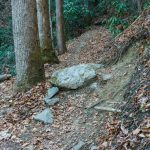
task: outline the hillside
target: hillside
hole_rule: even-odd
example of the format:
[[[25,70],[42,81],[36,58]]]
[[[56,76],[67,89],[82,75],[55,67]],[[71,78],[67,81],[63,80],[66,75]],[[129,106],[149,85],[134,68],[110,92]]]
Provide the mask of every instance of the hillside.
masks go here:
[[[150,149],[150,92],[150,59],[150,38],[148,32],[150,27],[149,8],[144,14],[139,17],[128,29],[114,39],[112,37],[109,31],[102,27],[94,27],[89,31],[74,39],[68,42],[68,52],[63,55],[59,56],[60,64],[50,65],[45,63],[45,68],[47,81],[39,84],[26,93],[14,93],[14,86],[15,78],[13,78],[0,84],[0,107],[1,105],[0,116],[1,120],[0,125],[0,134],[1,140],[0,145],[0,149],[13,149],[17,150],[22,149],[38,149],[61,150],[68,150],[72,149],[81,150],[125,150],[129,149],[136,150],[146,150]],[[45,108],[44,98],[48,89],[53,86],[49,82],[52,73],[56,70],[83,63],[99,63],[103,62],[107,65],[100,69],[99,69],[97,74],[100,74],[93,83],[85,87],[80,88],[76,90],[60,90],[56,97],[60,99],[58,103],[51,107],[51,109],[54,115],[54,121],[52,125],[47,125],[33,120],[34,115]],[[101,79],[101,74],[107,75],[107,79],[105,81]],[[142,22],[144,34],[140,31]]]

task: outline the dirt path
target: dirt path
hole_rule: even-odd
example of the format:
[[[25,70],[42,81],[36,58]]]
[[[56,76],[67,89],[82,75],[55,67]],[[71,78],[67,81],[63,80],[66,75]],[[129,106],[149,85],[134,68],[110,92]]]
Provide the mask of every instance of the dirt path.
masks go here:
[[[58,69],[63,68],[70,66],[79,64],[84,63],[95,63],[97,59],[98,56],[99,58],[99,53],[102,53],[103,51],[104,45],[109,42],[112,37],[111,36],[110,32],[106,29],[102,27],[96,27],[94,26],[87,32],[83,34],[79,37],[72,40],[67,43],[67,46],[68,52],[60,56],[59,55],[60,64],[56,65],[53,65],[49,67],[49,66],[50,65],[46,66],[46,76],[49,77],[53,71]]]
[[[107,121],[113,118],[117,110],[119,110],[124,103],[123,98],[124,91],[134,71],[138,58],[138,53],[140,45],[137,42],[129,51],[120,62],[110,68],[99,70],[98,73],[111,74],[111,79],[104,83],[99,76],[96,82],[95,80],[96,88],[90,85],[81,89],[69,91],[62,91],[57,95],[62,101],[52,108],[54,115],[54,123],[51,125],[45,125],[32,119],[33,115],[45,108],[43,98],[47,89],[51,86],[48,82],[40,84],[26,93],[19,93],[12,98],[13,81],[7,81],[1,84],[0,85],[1,91],[0,95],[1,97],[0,104],[1,108],[0,115],[1,120],[0,123],[0,132],[6,130],[10,133],[9,139],[2,139],[0,145],[0,149],[16,150],[27,149],[62,150],[71,150],[78,142],[84,143],[83,150],[92,150],[92,148],[105,149],[105,143],[101,144],[102,136],[106,134]],[[111,37],[108,31],[102,27],[88,32],[68,43],[69,52],[59,57],[61,62],[59,65],[51,65],[53,66],[46,65],[46,76],[49,77],[54,70],[76,64],[94,62],[97,58],[97,52],[102,51],[104,45]],[[92,106],[97,103],[99,105]],[[105,111],[101,109],[105,109]]]

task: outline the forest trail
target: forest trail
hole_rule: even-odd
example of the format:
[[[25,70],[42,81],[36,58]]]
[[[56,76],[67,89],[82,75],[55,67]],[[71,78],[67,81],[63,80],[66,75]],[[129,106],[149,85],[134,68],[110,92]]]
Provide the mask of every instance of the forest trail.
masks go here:
[[[104,128],[104,124],[107,124],[107,121],[112,119],[112,116],[120,111],[121,111],[121,107],[125,104],[123,96],[129,83],[131,77],[134,72],[139,57],[140,43],[135,43],[133,47],[129,49],[129,53],[126,54],[121,61],[111,67],[100,69],[98,73],[103,73],[109,75],[111,75],[111,79],[103,83],[100,78],[92,84],[90,85],[79,90],[62,92],[63,96],[62,97],[63,101],[62,105],[65,111],[65,115],[60,113],[60,118],[66,118],[64,123],[58,125],[60,127],[65,125],[69,133],[61,135],[61,143],[64,143],[65,147],[64,149],[67,150],[71,149],[74,145],[80,141],[84,141],[86,144],[83,146],[85,150],[92,149],[92,145],[101,146],[97,144],[100,143],[100,139],[101,135],[106,134]],[[96,58],[98,52],[102,52],[104,45],[112,38],[107,30],[103,31],[104,29],[96,30],[90,31],[84,34],[70,44],[68,45],[74,45],[75,49],[71,49],[70,59],[64,59],[62,55],[59,60],[70,60],[66,66],[70,66],[75,65],[81,63],[89,63],[96,62],[97,56]],[[93,34],[97,34],[95,36],[94,47],[90,42],[93,38]],[[59,132],[60,132],[64,129],[58,128]],[[96,39],[97,35],[101,35],[102,36]],[[96,86],[94,90],[91,85],[95,86],[96,83]],[[67,125],[68,122],[72,122],[71,124]],[[57,110],[61,110],[59,107]],[[69,117],[65,117],[63,115],[67,116]],[[104,33],[104,35],[101,34]],[[76,46],[79,45],[79,47]]]
[[[1,120],[0,125],[0,129],[9,130],[10,135],[8,139],[0,143],[0,149],[10,149],[12,148],[16,150],[23,149],[28,149],[69,150],[82,146],[82,150],[94,150],[105,149],[106,143],[104,139],[107,132],[106,130],[108,123],[112,121],[116,114],[120,113],[121,109],[125,102],[123,97],[129,83],[131,77],[135,70],[135,68],[139,59],[139,55],[142,44],[142,42],[135,43],[118,63],[112,66],[98,70],[98,73],[102,73],[110,76],[109,80],[103,83],[100,77],[92,84],[86,87],[76,90],[60,91],[56,97],[60,97],[60,102],[51,108],[54,114],[54,123],[51,125],[45,125],[39,122],[33,121],[33,115],[45,108],[44,100],[43,99],[47,89],[52,86],[48,81],[53,71],[70,66],[82,63],[96,63],[97,58],[99,53],[103,53],[104,45],[112,39],[111,35],[108,30],[101,27],[94,27],[93,29],[85,33],[79,37],[73,40],[68,42],[68,51],[66,54],[59,56],[60,64],[50,65],[45,65],[47,81],[40,84],[24,94],[23,93],[19,93],[13,96],[13,84],[15,79],[13,79],[0,84],[1,98],[0,104],[1,108],[0,115]]]
[[[67,46],[68,52],[60,56],[59,57],[60,62],[61,63],[50,66],[51,67],[46,66],[46,76],[48,77],[53,71],[54,70],[60,69],[74,65],[75,65],[83,63],[96,63],[96,61],[98,57],[98,53],[102,53],[104,46],[107,43],[112,39],[111,33],[106,29],[102,27],[93,26],[90,30],[84,33],[80,36],[74,39],[67,42]]]

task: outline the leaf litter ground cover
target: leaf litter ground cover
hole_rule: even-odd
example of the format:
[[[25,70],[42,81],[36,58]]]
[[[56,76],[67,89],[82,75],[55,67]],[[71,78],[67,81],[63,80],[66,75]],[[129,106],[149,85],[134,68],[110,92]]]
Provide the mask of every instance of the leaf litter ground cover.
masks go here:
[[[48,88],[52,86],[48,81],[51,74],[54,70],[81,63],[94,62],[97,58],[97,52],[103,51],[104,44],[105,44],[109,41],[111,37],[108,31],[104,28],[100,28],[89,31],[78,38],[68,43],[69,52],[59,57],[61,63],[57,65],[45,65],[47,81],[39,84],[26,93],[13,93],[13,86],[15,79],[1,83],[0,86],[0,104],[1,108],[0,115],[1,119],[0,124],[0,133],[3,137],[0,142],[0,149],[30,149],[67,150],[71,149],[79,143],[84,143],[82,149],[89,150],[94,146],[98,149],[102,149],[106,150],[117,149],[127,149],[129,145],[132,150],[131,143],[140,145],[141,141],[139,139],[134,143],[134,139],[131,135],[129,130],[118,113],[103,111],[98,111],[93,108],[88,109],[93,103],[110,98],[114,95],[117,90],[119,94],[112,100],[115,109],[117,106],[120,110],[123,105],[123,96],[125,91],[120,88],[120,80],[123,87],[127,82],[122,81],[129,81],[131,75],[130,75],[136,65],[138,58],[137,58],[140,45],[137,46],[137,52],[134,59],[130,59],[133,54],[133,52],[126,56],[124,60],[128,59],[130,61],[120,62],[114,66],[103,70],[106,71],[104,72],[113,74],[113,79],[101,85],[101,79],[98,79],[98,84],[100,84],[102,89],[98,93],[91,91],[89,87],[82,88],[75,91],[74,90],[68,91],[61,91],[55,96],[60,98],[60,102],[52,107],[50,108],[54,115],[54,123],[51,125],[45,125],[42,123],[33,120],[33,116],[38,112],[45,109],[44,97],[46,94]],[[141,136],[147,136],[147,129],[149,129],[149,124],[148,119],[144,118],[143,121],[143,131],[146,131],[146,135],[144,134]],[[141,129],[136,128],[133,130],[136,138],[140,134],[142,134]],[[147,103],[142,104],[142,108],[149,108],[149,104]],[[125,114],[126,110],[131,110],[127,107],[121,114]],[[145,138],[143,144],[147,145]],[[123,72],[124,68],[126,68],[127,72]],[[118,102],[119,99],[119,104],[113,102]],[[113,87],[115,91],[112,91]],[[137,119],[135,115],[135,120]]]

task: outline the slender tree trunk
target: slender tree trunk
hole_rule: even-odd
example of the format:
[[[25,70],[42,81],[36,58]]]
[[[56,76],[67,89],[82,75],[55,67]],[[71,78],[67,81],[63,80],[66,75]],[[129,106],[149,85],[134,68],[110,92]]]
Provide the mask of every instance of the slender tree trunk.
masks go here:
[[[86,10],[87,8],[90,13],[91,10],[94,9],[94,1],[90,0],[84,0],[84,4],[83,4],[85,8],[86,6]],[[86,24],[90,24],[92,20],[91,14],[89,13],[87,14],[89,15],[85,15],[87,16],[83,19],[85,19],[85,22]]]
[[[142,1],[140,0],[131,0],[133,1],[134,9],[138,9],[137,10],[139,14],[142,12]]]
[[[53,26],[52,19],[53,15],[52,6],[52,0],[49,0],[49,14],[50,18],[49,16],[50,20],[50,25],[51,33],[52,45],[54,49],[54,45],[53,40],[54,40],[53,33]]]
[[[137,0],[137,6],[139,15],[142,11],[142,1],[141,0]]]
[[[38,24],[39,34],[40,42],[40,46],[42,54],[42,59],[44,63],[58,63],[58,59],[57,56],[56,56],[52,46],[52,43],[50,31],[51,31],[50,27],[49,10],[48,4],[48,0],[36,0],[37,4],[37,8]]]
[[[65,42],[66,42],[65,39],[64,27],[64,23],[63,8],[63,4],[64,0],[56,0],[56,24],[57,38],[58,54],[62,54],[66,52],[67,50]]]
[[[32,0],[11,0],[12,10],[13,29],[14,43],[16,62],[17,82],[17,90],[26,90],[30,88],[34,85],[43,80],[44,80],[44,67],[41,58],[41,54],[39,44],[38,29],[37,20],[36,5],[36,1]]]

